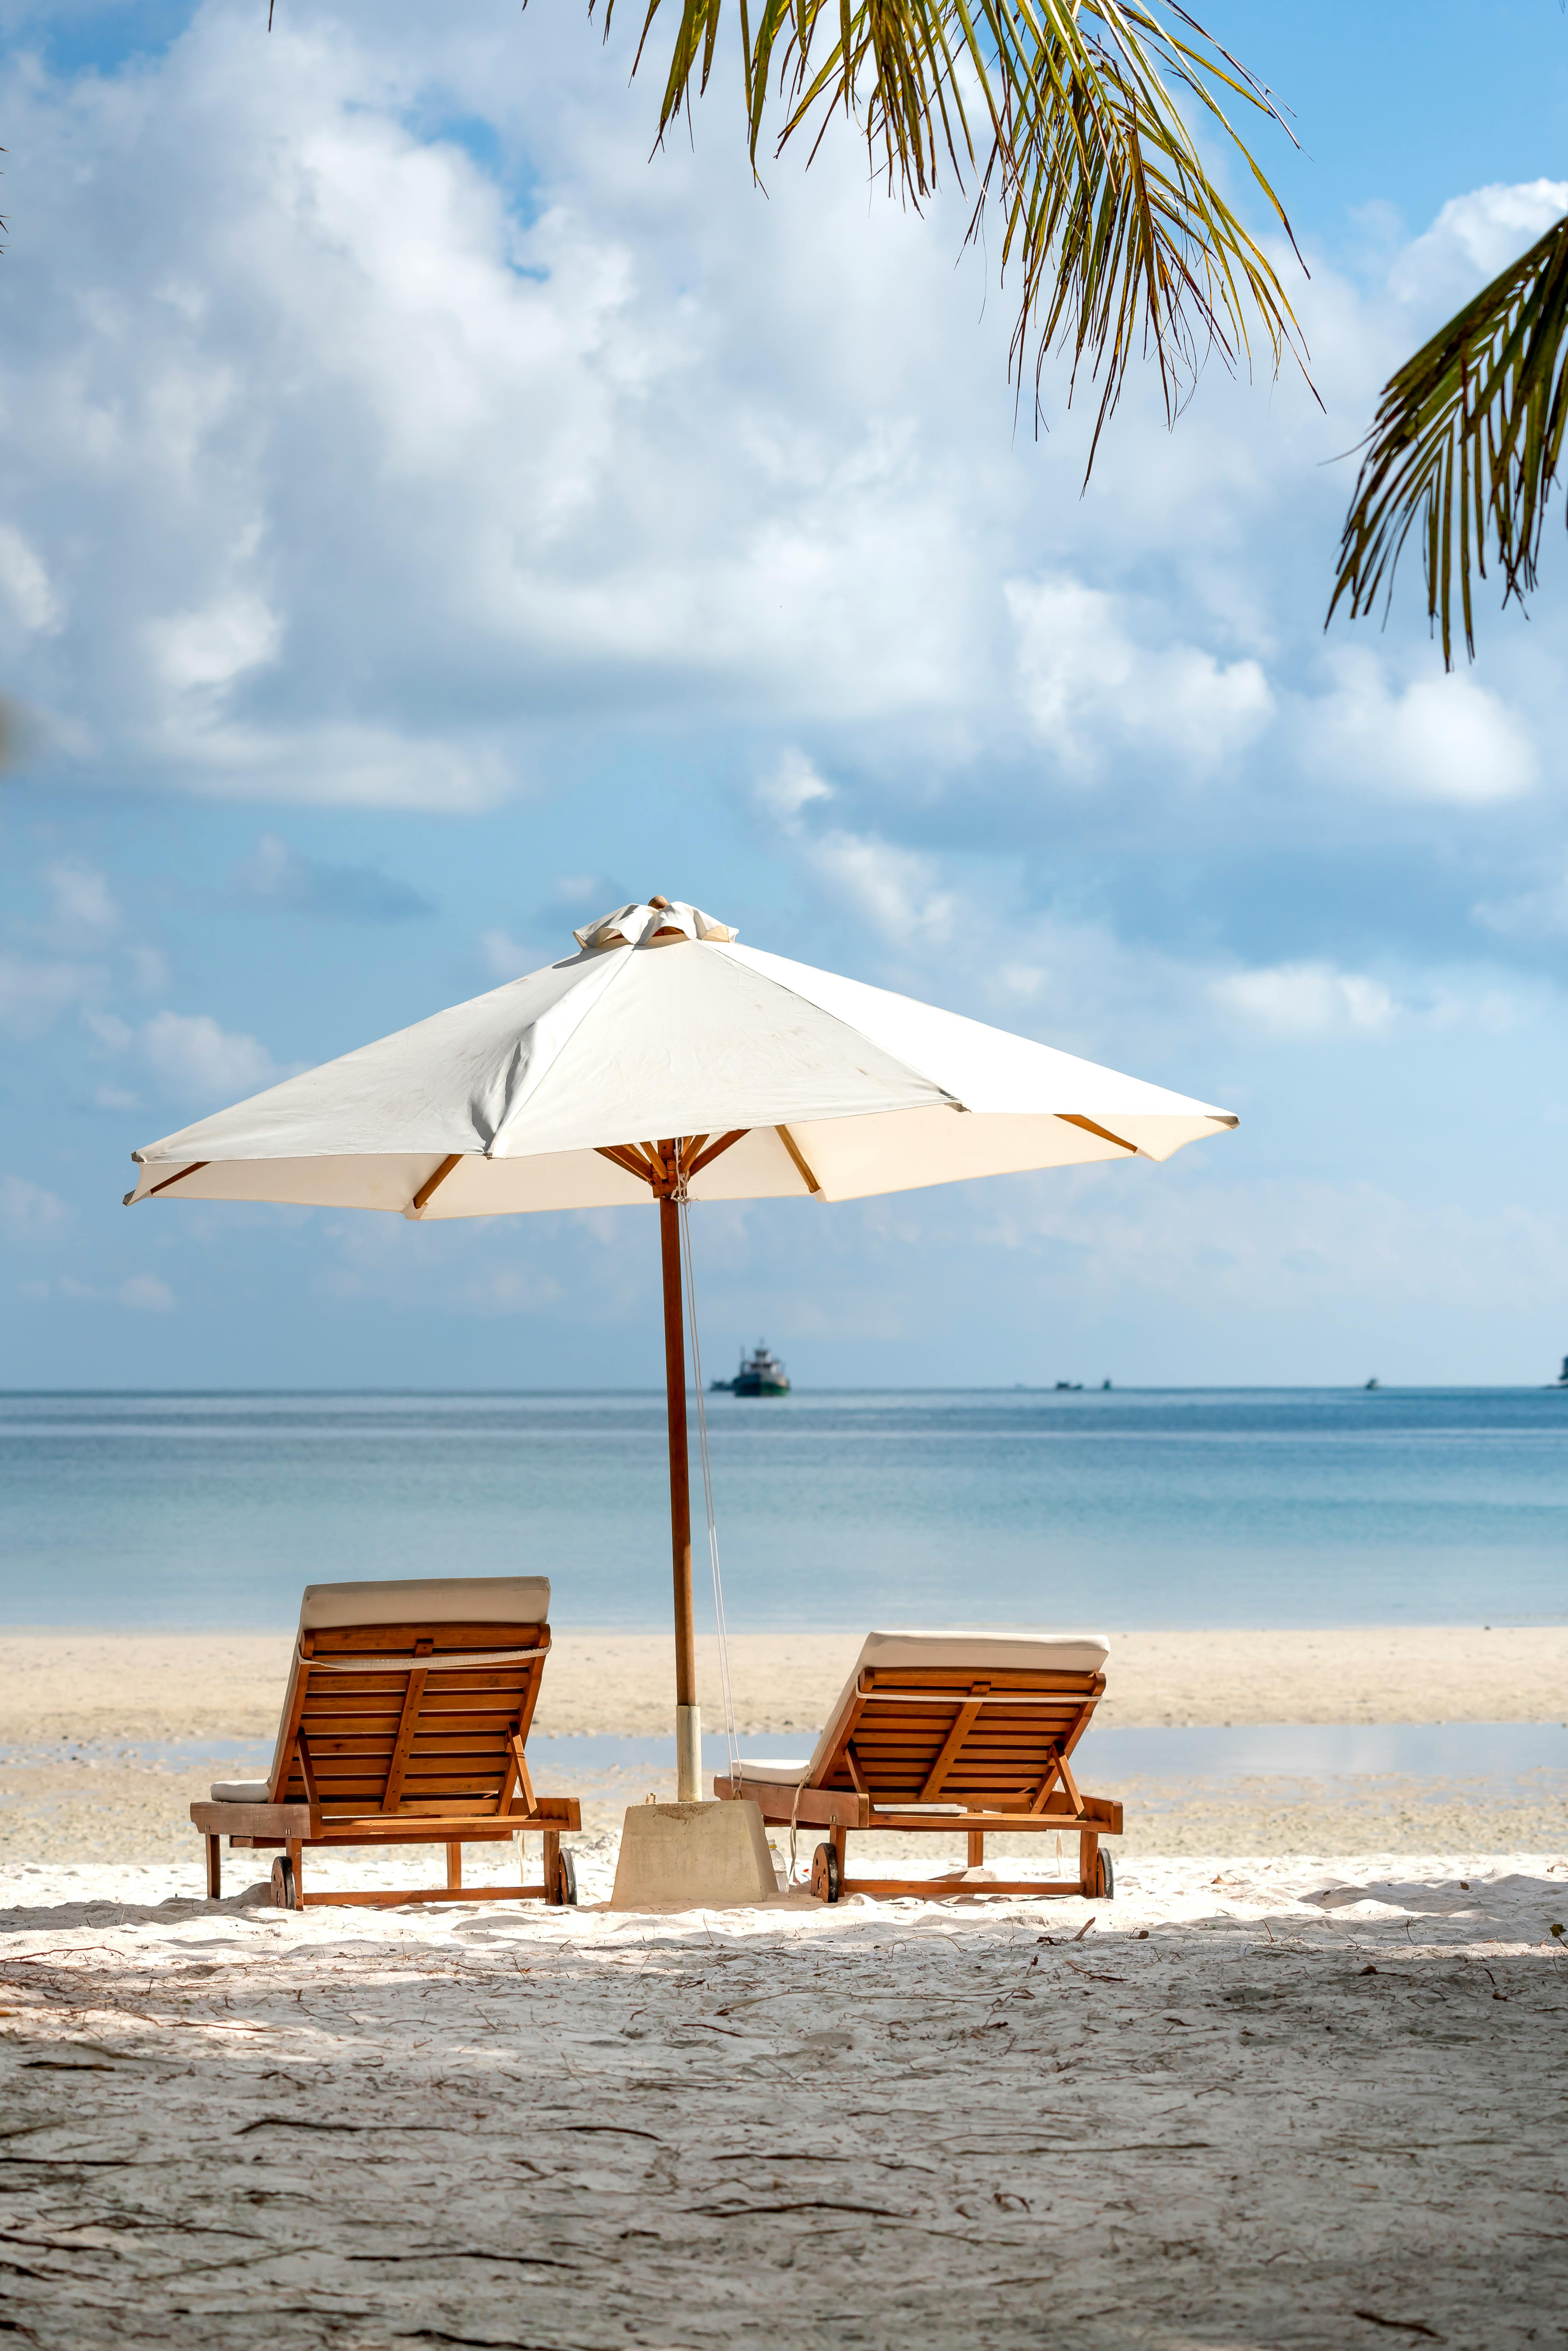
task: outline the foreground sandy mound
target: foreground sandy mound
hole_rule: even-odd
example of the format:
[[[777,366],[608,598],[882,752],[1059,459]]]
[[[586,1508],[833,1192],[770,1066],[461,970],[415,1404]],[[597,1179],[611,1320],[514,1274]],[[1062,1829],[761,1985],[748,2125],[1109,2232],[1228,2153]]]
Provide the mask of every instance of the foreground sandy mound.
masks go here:
[[[507,1904],[282,1914],[238,1896],[217,1906],[189,1898],[190,1870],[18,1870],[6,1879],[0,2054],[0,2327],[51,2351],[140,2345],[582,2346],[773,2345],[1125,2346],[1562,2344],[1568,2297],[1560,2064],[1568,2004],[1563,1858],[1378,1855],[1302,1863],[1128,1863],[1114,1905],[1002,1901],[982,1891],[831,1910],[792,1896],[760,1910],[651,1917]],[[603,1896],[613,1855],[608,1844],[580,1855],[585,1904]]]

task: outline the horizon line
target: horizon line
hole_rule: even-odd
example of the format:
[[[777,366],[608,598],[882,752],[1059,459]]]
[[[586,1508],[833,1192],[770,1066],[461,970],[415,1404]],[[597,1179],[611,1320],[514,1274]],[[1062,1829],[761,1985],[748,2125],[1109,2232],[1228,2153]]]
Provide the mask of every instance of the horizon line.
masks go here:
[[[994,1383],[897,1386],[886,1384],[847,1384],[791,1390],[781,1395],[744,1401],[786,1403],[793,1396],[884,1395],[1217,1395],[1568,1394],[1568,1383],[1553,1378],[1542,1381],[1420,1383],[1379,1380],[1371,1387],[1365,1381],[1286,1383],[1207,1382],[1187,1384]],[[295,1396],[455,1397],[664,1396],[663,1384],[634,1386],[463,1387],[431,1384],[388,1387],[349,1383],[326,1388],[299,1385],[156,1387],[96,1386],[0,1388],[0,1400],[52,1397],[215,1397]],[[704,1389],[704,1394],[727,1392],[727,1383]]]

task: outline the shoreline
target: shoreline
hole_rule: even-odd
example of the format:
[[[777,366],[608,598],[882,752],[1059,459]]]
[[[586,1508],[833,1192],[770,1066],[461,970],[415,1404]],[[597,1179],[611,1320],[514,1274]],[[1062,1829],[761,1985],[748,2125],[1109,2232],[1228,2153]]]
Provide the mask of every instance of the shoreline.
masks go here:
[[[291,1635],[62,1632],[14,1635],[0,1644],[0,1866],[183,1859],[195,1842],[187,1810],[214,1779],[265,1769],[287,1675]],[[1113,1634],[1106,1690],[1095,1723],[1108,1729],[1563,1721],[1568,1684],[1568,1629],[1443,1627]],[[1314,1852],[1560,1850],[1568,1844],[1568,1808],[1557,1770],[1518,1774],[1262,1769],[1223,1781],[1169,1761],[1096,1776],[1096,1790],[1126,1804],[1125,1855],[1214,1852],[1257,1855]],[[551,1792],[580,1796],[586,1834],[613,1832],[627,1803],[674,1793],[669,1637],[558,1628],[532,1731],[540,1740],[608,1735],[672,1740],[668,1767],[550,1761]],[[740,1732],[755,1751],[803,1752],[827,1715],[861,1645],[857,1634],[736,1635],[729,1646]],[[720,1730],[716,1642],[699,1641],[699,1683],[709,1730]]]
[[[1496,1627],[1438,1625],[1112,1632],[1106,1692],[1095,1717],[1103,1728],[1487,1721],[1562,1722],[1568,1715],[1568,1625]],[[0,1635],[0,1747],[60,1740],[89,1742],[267,1738],[274,1732],[293,1636],[285,1633],[89,1632],[66,1629]],[[557,1627],[533,1727],[540,1733],[663,1734],[671,1728],[672,1643],[669,1635]],[[804,1731],[824,1721],[861,1646],[855,1631],[732,1634],[728,1647],[738,1727],[745,1737]],[[713,1728],[720,1723],[716,1640],[702,1635],[697,1643],[700,1700]]]

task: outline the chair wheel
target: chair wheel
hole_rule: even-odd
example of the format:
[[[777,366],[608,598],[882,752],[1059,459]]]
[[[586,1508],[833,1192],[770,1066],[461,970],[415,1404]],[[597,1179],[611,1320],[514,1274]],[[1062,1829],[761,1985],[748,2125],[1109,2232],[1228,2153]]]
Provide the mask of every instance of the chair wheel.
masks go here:
[[[815,1897],[829,1903],[835,1903],[840,1899],[841,1878],[839,1856],[835,1845],[825,1842],[815,1849],[811,1868],[810,1889]]]
[[[271,1872],[271,1895],[274,1907],[292,1910],[299,1907],[298,1887],[292,1861],[286,1855],[274,1860]]]
[[[1114,1898],[1114,1874],[1111,1855],[1103,1848],[1098,1852],[1095,1893],[1096,1898],[1109,1900]]]
[[[576,1907],[579,1899],[574,1861],[570,1853],[563,1849],[559,1852],[549,1898],[551,1905]]]

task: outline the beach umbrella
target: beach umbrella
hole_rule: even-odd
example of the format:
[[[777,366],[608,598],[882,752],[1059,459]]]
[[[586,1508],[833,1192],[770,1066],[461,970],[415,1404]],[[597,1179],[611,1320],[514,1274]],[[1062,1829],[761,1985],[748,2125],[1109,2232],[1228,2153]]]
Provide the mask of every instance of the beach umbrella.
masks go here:
[[[661,1233],[669,1435],[679,1796],[697,1796],[700,1764],[692,1586],[679,1202],[798,1196],[830,1202],[992,1175],[1134,1157],[1163,1161],[1186,1144],[1236,1126],[1231,1113],[948,1011],[739,944],[735,931],[687,903],[654,896],[576,931],[576,954],[304,1073],[134,1152],[139,1179],[125,1203],[203,1199],[375,1208],[419,1221],[656,1202]]]

